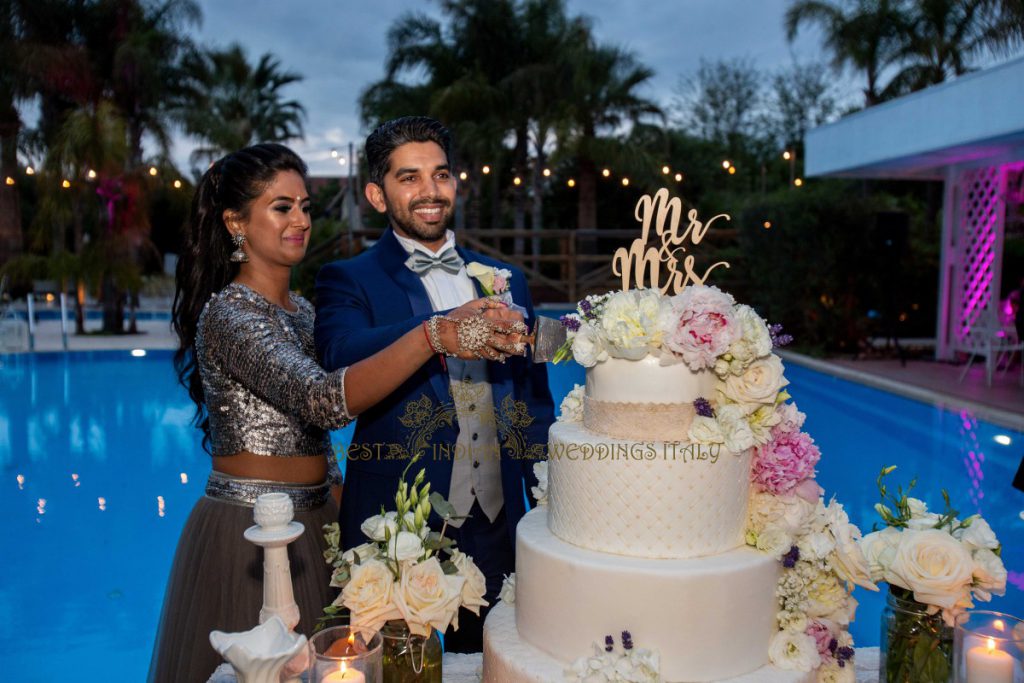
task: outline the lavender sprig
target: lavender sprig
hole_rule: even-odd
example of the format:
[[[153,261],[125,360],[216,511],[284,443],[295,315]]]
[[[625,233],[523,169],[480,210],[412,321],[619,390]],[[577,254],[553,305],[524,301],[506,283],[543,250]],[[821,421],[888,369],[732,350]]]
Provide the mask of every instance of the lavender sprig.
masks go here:
[[[624,650],[629,651],[633,649],[633,645],[631,633],[625,629],[621,634],[622,641]]]
[[[708,400],[702,397],[698,397],[693,403],[697,415],[704,417],[713,418],[716,416],[713,408]]]
[[[794,545],[790,549],[783,557],[782,560],[783,566],[788,569],[793,568],[796,564],[800,557],[800,552],[798,547]]]
[[[575,315],[567,314],[560,317],[559,319],[562,325],[568,330],[572,332],[576,332],[580,329],[581,321]]]
[[[767,326],[773,348],[777,348],[785,346],[789,344],[793,341],[793,337],[791,335],[783,333],[783,326],[780,324],[771,324]]]
[[[604,642],[604,647],[605,651],[609,653],[613,651],[614,647],[614,638],[610,635],[606,635]]]

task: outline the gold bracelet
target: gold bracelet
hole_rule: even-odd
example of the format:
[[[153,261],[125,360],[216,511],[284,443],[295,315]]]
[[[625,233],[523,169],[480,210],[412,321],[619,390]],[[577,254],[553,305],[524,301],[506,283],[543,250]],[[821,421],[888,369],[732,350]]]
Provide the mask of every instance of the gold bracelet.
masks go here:
[[[427,322],[427,327],[429,335],[429,341],[435,351],[445,356],[454,357],[456,354],[448,350],[441,339],[439,328],[440,321],[445,320],[452,320],[440,315],[436,315],[429,318]]]

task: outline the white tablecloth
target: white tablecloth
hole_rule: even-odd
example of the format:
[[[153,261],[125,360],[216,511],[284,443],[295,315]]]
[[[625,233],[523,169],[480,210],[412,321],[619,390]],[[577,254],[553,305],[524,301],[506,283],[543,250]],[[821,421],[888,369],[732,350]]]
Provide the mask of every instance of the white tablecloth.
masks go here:
[[[446,653],[443,660],[443,683],[479,683],[482,654],[468,654]],[[857,648],[855,661],[856,663],[857,683],[878,683],[879,648]],[[216,670],[208,683],[235,683],[236,679],[230,665],[224,664]]]

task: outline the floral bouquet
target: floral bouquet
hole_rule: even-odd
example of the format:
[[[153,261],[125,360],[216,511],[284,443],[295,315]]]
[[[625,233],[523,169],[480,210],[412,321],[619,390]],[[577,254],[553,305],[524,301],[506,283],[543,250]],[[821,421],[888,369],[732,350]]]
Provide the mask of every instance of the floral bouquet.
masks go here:
[[[861,538],[860,545],[869,565],[872,580],[889,583],[889,601],[883,625],[883,651],[881,677],[888,683],[935,683],[948,681],[951,673],[952,627],[958,615],[974,605],[974,600],[989,601],[993,595],[1004,595],[1007,573],[1000,556],[1001,546],[990,526],[979,514],[960,520],[946,490],[942,491],[944,512],[931,512],[922,500],[908,496],[917,482],[913,479],[905,492],[901,485],[893,494],[883,480],[897,468],[891,466],[883,469],[877,480],[882,499],[875,507],[886,527]]]
[[[478,615],[479,608],[488,604],[485,599],[485,578],[471,558],[456,549],[452,540],[445,537],[448,522],[456,518],[454,508],[437,493],[430,493],[430,483],[424,483],[425,470],[421,469],[410,486],[406,480],[408,469],[421,457],[416,455],[402,475],[395,498],[396,509],[369,518],[360,527],[371,541],[345,551],[340,550],[340,533],[337,523],[324,526],[328,548],[324,553],[327,563],[334,567],[330,585],[342,588],[341,594],[325,612],[333,617],[344,607],[351,612],[351,627],[367,634],[378,631],[389,621],[402,621],[413,636],[429,637],[435,629],[443,633],[451,626],[458,629],[458,611],[461,606]],[[445,521],[440,532],[433,532],[426,523],[433,510]]]
[[[622,631],[621,636],[622,651],[616,651],[614,639],[611,635],[605,636],[603,647],[594,646],[594,654],[577,659],[565,672],[567,681],[583,683],[659,683],[661,679],[659,671],[660,666],[658,653],[647,649],[635,648],[629,631]]]

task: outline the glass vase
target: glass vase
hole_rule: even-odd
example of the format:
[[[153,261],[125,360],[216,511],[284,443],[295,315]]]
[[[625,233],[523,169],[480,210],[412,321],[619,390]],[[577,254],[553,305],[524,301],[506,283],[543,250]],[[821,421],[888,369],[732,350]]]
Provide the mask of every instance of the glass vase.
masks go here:
[[[442,646],[436,630],[427,637],[412,635],[404,621],[388,621],[380,631],[383,640],[383,683],[442,683]]]
[[[890,587],[885,608],[882,612],[879,683],[951,683],[952,677],[953,629],[943,622],[941,611],[931,615],[926,612],[928,606],[913,600],[911,591]]]

